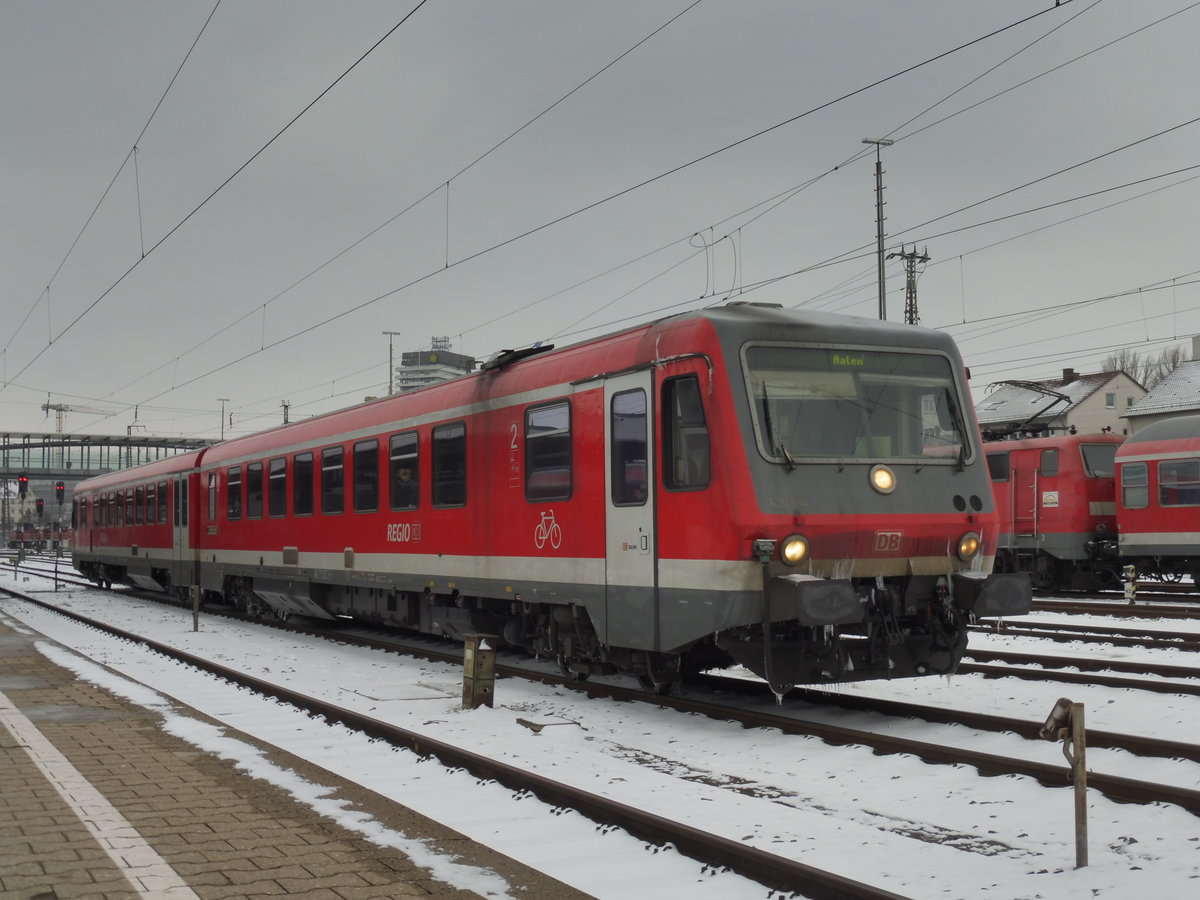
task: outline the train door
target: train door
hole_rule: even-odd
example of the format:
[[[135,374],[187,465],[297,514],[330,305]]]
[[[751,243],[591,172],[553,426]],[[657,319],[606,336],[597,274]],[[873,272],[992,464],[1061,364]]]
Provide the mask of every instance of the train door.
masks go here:
[[[172,547],[172,582],[177,588],[195,583],[191,569],[191,555],[189,528],[189,489],[188,477],[184,476],[174,476],[172,483],[172,530],[173,536]]]
[[[655,526],[654,455],[654,399],[652,371],[648,370],[611,377],[605,380],[605,453],[606,633],[602,638],[606,643],[649,650],[657,649],[659,641]]]
[[[1013,454],[1015,465],[1012,472],[1014,530],[1016,534],[1029,535],[1036,535],[1038,530],[1037,509],[1039,471],[1037,467],[1038,454],[1034,452],[1025,452],[1018,454]]]

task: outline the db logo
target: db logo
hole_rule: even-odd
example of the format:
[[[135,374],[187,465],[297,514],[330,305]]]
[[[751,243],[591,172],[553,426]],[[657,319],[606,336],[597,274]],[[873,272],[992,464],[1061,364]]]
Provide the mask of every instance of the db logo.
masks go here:
[[[876,552],[896,552],[900,550],[902,538],[902,532],[896,531],[881,531],[875,533],[875,543],[874,548]]]

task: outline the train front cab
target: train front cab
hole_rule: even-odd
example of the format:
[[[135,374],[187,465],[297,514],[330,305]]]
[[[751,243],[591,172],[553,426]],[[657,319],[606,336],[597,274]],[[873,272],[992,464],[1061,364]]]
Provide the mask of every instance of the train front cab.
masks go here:
[[[821,327],[800,327],[791,313],[764,311],[754,319],[714,316],[722,339],[717,389],[704,391],[712,416],[714,485],[704,537],[693,531],[693,544],[710,548],[709,563],[683,559],[692,553],[662,530],[677,520],[665,506],[661,520],[660,586],[670,610],[664,646],[673,647],[672,636],[695,631],[705,610],[720,609],[715,644],[741,664],[777,685],[953,672],[964,649],[968,617],[1028,612],[1031,591],[1025,575],[990,575],[995,536],[994,507],[979,448],[978,431],[966,405],[961,363],[951,341],[926,332],[837,317],[814,317]],[[663,495],[674,508],[681,496],[668,490]],[[691,591],[680,590],[692,563]],[[709,572],[702,590],[695,573]]]

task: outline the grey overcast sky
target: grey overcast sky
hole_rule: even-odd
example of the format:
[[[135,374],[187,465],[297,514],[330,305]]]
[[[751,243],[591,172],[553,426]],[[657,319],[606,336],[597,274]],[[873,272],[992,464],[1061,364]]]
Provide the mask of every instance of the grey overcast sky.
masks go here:
[[[954,334],[971,369],[977,397],[991,381],[1096,370],[1106,353],[1125,347],[1155,353],[1200,333],[1200,152],[1200,5],[1186,0],[908,0],[610,0],[590,3],[555,0],[171,0],[0,0],[0,341],[3,347],[0,431],[53,431],[44,402],[112,411],[66,414],[68,432],[216,436],[225,397],[227,436],[277,425],[287,400],[294,420],[386,392],[389,330],[397,355],[448,335],[456,351],[478,357],[543,340],[563,345],[652,318],[734,298],[876,317],[874,150],[863,138],[884,138],[886,250],[929,252],[918,282],[921,324]],[[887,261],[888,318],[904,318],[903,263]]]

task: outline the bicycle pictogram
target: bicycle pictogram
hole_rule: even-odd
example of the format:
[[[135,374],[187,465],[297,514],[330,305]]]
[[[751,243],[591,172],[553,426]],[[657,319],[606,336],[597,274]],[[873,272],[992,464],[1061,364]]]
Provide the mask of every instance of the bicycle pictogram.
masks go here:
[[[562,529],[555,520],[554,511],[549,510],[541,514],[541,521],[535,529],[534,534],[534,541],[537,548],[542,549],[548,540],[553,549],[559,549],[562,538]]]

